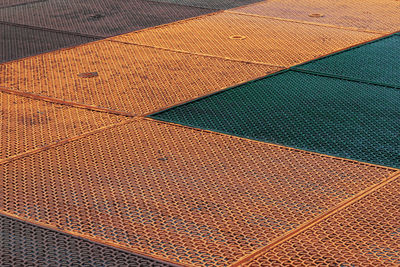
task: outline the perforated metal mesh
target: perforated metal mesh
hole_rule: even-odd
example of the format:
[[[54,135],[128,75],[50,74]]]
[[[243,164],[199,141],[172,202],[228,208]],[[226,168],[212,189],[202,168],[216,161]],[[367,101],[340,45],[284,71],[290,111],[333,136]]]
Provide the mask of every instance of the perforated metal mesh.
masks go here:
[[[339,27],[350,27],[368,30],[380,31],[389,33],[400,30],[400,2],[393,0],[364,0],[361,2],[357,0],[337,0],[333,1],[325,0],[268,0],[252,5],[235,9],[232,11],[261,15],[305,21],[315,23],[319,23],[335,25]]]
[[[132,113],[141,114],[154,111],[187,100],[262,76],[268,73],[279,70],[279,68],[260,65],[229,61],[221,59],[186,54],[106,41],[101,41],[75,48],[42,55],[7,64],[0,65],[0,86],[5,86],[16,90],[30,92],[65,100]],[[97,71],[97,77],[85,78],[78,74]]]
[[[39,0],[2,0],[0,3],[0,8],[10,7],[19,5],[24,4],[26,4],[38,1]]]
[[[158,114],[153,115],[154,118],[211,130],[218,131],[250,138],[318,152],[388,166],[400,168],[400,160],[399,155],[400,145],[398,141],[400,130],[400,90],[396,89],[289,71],[237,87],[209,97],[174,108]]]
[[[399,241],[400,235],[400,210],[398,198],[400,191],[400,179],[397,179],[343,210],[331,216],[309,229],[267,252],[262,256],[243,266],[396,266],[400,265],[400,245]]]
[[[46,0],[31,4],[4,9],[0,9],[0,15],[1,21],[11,22],[38,27],[48,28],[71,32],[107,37],[136,30],[176,21],[213,12],[210,9],[200,8],[141,0],[70,0],[66,1],[62,0]]]
[[[400,35],[392,35],[392,36],[351,49],[302,65],[296,67],[296,68],[315,72],[319,72],[330,75],[336,75],[372,82],[390,85],[395,87],[400,88],[400,77],[399,73],[400,65]]]
[[[46,52],[93,41],[97,40],[93,38],[61,33],[52,31],[47,31],[12,25],[2,24],[0,21],[0,63],[34,55]]]
[[[34,149],[43,147],[50,144],[69,138],[112,124],[120,122],[127,119],[121,116],[118,116],[55,104],[31,99],[0,92],[0,113],[1,117],[0,124],[0,160]]]
[[[268,243],[273,239],[324,212],[364,189],[385,179],[393,170],[274,146],[258,142],[173,126],[146,120],[139,120],[130,124],[106,130],[58,147],[0,165],[0,195],[0,206],[3,211],[102,241],[117,244],[133,251],[138,251],[184,264],[220,266],[235,262],[239,258]]]
[[[139,256],[96,244],[74,237],[38,227],[12,219],[0,215],[0,265],[5,266],[107,266],[113,267],[120,266],[155,266],[159,267],[168,265]]]
[[[291,66],[362,42],[376,38],[380,35],[373,34],[291,22],[227,13],[221,13],[213,15],[143,31],[118,36],[112,39],[187,51],[214,55],[244,60],[261,62],[274,65]],[[234,38],[238,36],[244,38]]]
[[[209,8],[216,9],[226,9],[241,6],[250,4],[258,2],[263,0],[216,0],[218,1],[212,0],[153,0],[159,2],[173,3],[188,6],[193,6]]]

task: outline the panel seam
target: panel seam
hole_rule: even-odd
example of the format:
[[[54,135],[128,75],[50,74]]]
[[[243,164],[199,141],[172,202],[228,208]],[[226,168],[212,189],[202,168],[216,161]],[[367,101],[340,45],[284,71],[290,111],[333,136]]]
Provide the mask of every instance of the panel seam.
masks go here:
[[[378,183],[373,185],[350,198],[344,201],[338,205],[316,217],[301,225],[295,229],[290,231],[274,240],[267,245],[255,251],[250,254],[243,257],[234,263],[230,265],[231,267],[242,266],[247,263],[262,255],[281,244],[287,241],[304,232],[315,225],[344,209],[371,194],[389,183],[398,179],[400,179],[400,171],[397,171],[389,176],[389,177]]]
[[[361,79],[354,78],[347,76],[340,75],[327,73],[316,71],[311,70],[307,70],[296,67],[293,67],[289,69],[296,72],[298,72],[313,75],[330,78],[344,80],[372,85],[380,86],[385,87],[396,89],[400,89],[400,86],[399,86],[388,84],[372,81]]]
[[[58,104],[72,107],[84,109],[88,110],[116,115],[119,115],[129,117],[134,117],[137,115],[127,112],[114,110],[112,109],[95,106],[86,104],[79,103],[46,96],[38,95],[33,93],[25,92],[7,88],[2,86],[0,86],[0,92],[6,93],[19,96],[36,100],[39,100],[55,104]]]
[[[146,113],[136,117],[146,117],[150,116],[151,117],[156,115],[183,105],[198,101],[208,97],[222,93],[229,90],[232,90],[238,87],[246,84],[255,82],[267,78],[265,77],[269,77],[283,73],[289,70],[288,68],[282,68],[262,76],[261,76],[251,80],[246,80],[238,83],[234,85],[228,87],[224,87],[210,93],[181,101],[180,102],[167,107],[162,107],[157,110]],[[278,68],[280,68],[277,66],[273,66]]]
[[[38,30],[42,31],[51,32],[63,34],[76,36],[88,38],[97,39],[104,39],[109,37],[102,36],[85,34],[81,33],[67,31],[55,29],[44,27],[30,25],[4,21],[0,21],[0,24],[17,27],[24,28],[26,28],[34,30]]]
[[[111,39],[107,39],[104,41],[108,41],[115,42],[130,45],[138,46],[150,48],[167,51],[193,55],[213,58],[238,62],[251,64],[255,64],[273,67],[286,68],[288,68],[285,66],[275,65],[269,64],[262,62],[257,61],[253,61],[238,59],[233,58],[214,55],[195,52],[170,48],[144,44],[131,41],[126,41]]]
[[[77,140],[85,138],[94,134],[102,132],[106,130],[127,124],[128,124],[134,121],[134,119],[128,119],[121,122],[108,125],[83,133],[83,134],[64,139],[57,141],[47,145],[29,150],[12,156],[6,158],[0,159],[0,165],[6,164],[19,159],[29,156],[60,146],[70,143]]]
[[[380,41],[386,39],[390,38],[393,36],[398,35],[395,33],[391,33],[381,36],[378,37],[371,40],[369,40],[353,45],[350,46],[339,50],[314,59],[305,61],[296,65],[292,66],[293,67],[297,67],[302,66],[315,61],[319,61],[324,59],[330,57],[340,54],[345,53],[345,52],[360,48],[360,47],[372,44]]]
[[[28,5],[34,4],[42,2],[44,2],[47,0],[37,0],[35,1],[28,2],[17,4],[12,4],[7,6],[1,7],[0,8],[0,9],[4,9],[16,7]]]
[[[224,9],[213,8],[205,7],[203,7],[191,5],[182,4],[169,2],[160,1],[152,0],[144,0],[147,2],[151,2],[161,4],[159,3],[175,6],[189,7],[208,10],[215,11],[219,11]]]
[[[137,256],[169,265],[173,267],[183,267],[183,265],[178,265],[178,264],[163,257],[159,256],[152,255],[135,250],[136,249],[127,248],[111,241],[100,240],[96,238],[86,235],[74,232],[75,231],[65,230],[59,227],[53,226],[49,224],[36,221],[13,214],[3,210],[0,210],[0,216],[1,216],[37,227],[59,233],[65,235],[92,243],[98,245],[116,250],[127,253]]]
[[[285,146],[278,144],[270,143],[254,139],[247,138],[242,136],[234,135],[222,132],[218,132],[211,130],[198,128],[193,126],[180,124],[169,121],[151,117],[137,117],[137,119],[142,119],[150,121],[157,123],[160,123],[188,129],[206,133],[223,136],[230,138],[238,139],[244,141],[257,143],[279,148],[289,151],[294,151],[302,154],[306,154],[313,155],[325,158],[330,158],[332,159],[360,165],[372,167],[393,171],[398,171],[400,172],[399,168],[390,167],[367,162],[358,161],[353,159],[344,158],[330,155],[311,151],[304,150],[297,148]]]
[[[368,33],[379,34],[387,34],[391,32],[381,31],[377,31],[352,27],[341,26],[329,24],[320,23],[304,21],[291,19],[277,17],[271,16],[262,15],[247,13],[235,11],[225,10],[226,13],[236,14],[239,15],[255,17],[269,19],[283,21],[296,23],[310,25],[325,27],[339,29],[353,31]]]

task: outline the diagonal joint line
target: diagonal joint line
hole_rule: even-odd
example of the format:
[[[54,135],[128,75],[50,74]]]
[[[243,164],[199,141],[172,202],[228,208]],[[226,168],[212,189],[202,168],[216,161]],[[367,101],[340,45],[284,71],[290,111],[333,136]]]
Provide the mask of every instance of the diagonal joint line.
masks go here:
[[[297,228],[291,231],[290,231],[274,240],[269,244],[257,250],[250,254],[243,257],[234,263],[229,266],[233,267],[242,266],[248,263],[252,260],[262,255],[281,244],[298,235],[315,225],[356,202],[360,200],[391,182],[397,179],[400,179],[400,170],[395,172],[386,179],[362,191],[350,198],[344,201],[335,207],[325,212],[311,220],[301,225]]]
[[[339,26],[330,24],[326,24],[311,22],[298,20],[283,18],[276,17],[264,15],[260,15],[254,14],[235,11],[226,10],[225,12],[228,13],[239,15],[247,16],[256,17],[275,20],[282,21],[291,22],[295,23],[311,25],[324,27],[340,29],[353,31],[369,33],[378,34],[387,34],[388,32],[379,31],[375,31],[366,29],[362,29],[358,28],[350,27]]]
[[[124,41],[112,39],[106,39],[106,41],[108,41],[120,43],[124,44],[140,46],[144,47],[157,49],[167,51],[179,53],[187,54],[205,57],[221,59],[226,60],[251,64],[265,65],[266,66],[282,68],[287,68],[286,66],[274,65],[268,64],[263,62],[255,61],[244,60],[227,57],[224,57],[210,54],[206,54],[194,52],[187,51],[185,50],[181,50],[163,47],[157,46],[138,43],[130,41]]]
[[[99,239],[87,235],[74,232],[69,230],[65,230],[59,227],[55,226],[49,224],[36,221],[16,215],[0,209],[0,216],[1,216],[27,224],[47,230],[48,230],[77,238],[81,240],[87,241],[100,246],[106,247],[123,252],[148,259],[148,260],[157,261],[172,267],[181,267],[184,265],[180,265],[166,258],[161,257],[154,255],[149,255],[151,254],[141,252],[134,249],[127,248],[123,246],[113,242]]]
[[[134,121],[136,119],[128,119],[121,122],[101,127],[91,131],[83,133],[83,134],[76,136],[64,139],[47,145],[37,148],[20,153],[3,159],[0,159],[0,165],[8,163],[15,160],[35,154],[44,151],[75,141],[106,130],[112,128],[113,128],[127,124],[128,124]]]
[[[400,89],[400,86],[399,86],[372,81],[361,79],[340,75],[334,74],[330,74],[317,71],[307,70],[295,67],[289,68],[294,71],[303,73],[308,74],[325,77],[339,79],[344,80],[361,83],[379,86],[397,89]]]
[[[34,94],[32,93],[19,91],[0,86],[0,92],[16,95],[20,96],[37,100],[40,100],[52,103],[85,109],[93,111],[102,112],[116,115],[120,115],[128,117],[134,117],[137,115],[123,111],[119,111],[107,108],[101,107],[70,101],[63,100],[56,98],[45,96]]]

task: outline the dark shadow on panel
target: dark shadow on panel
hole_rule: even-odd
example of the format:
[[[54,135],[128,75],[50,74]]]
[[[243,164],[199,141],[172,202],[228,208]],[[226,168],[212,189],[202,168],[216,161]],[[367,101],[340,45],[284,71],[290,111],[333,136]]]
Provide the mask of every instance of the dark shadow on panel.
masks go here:
[[[229,9],[237,7],[251,4],[263,1],[261,0],[209,0],[152,0],[150,1],[154,1],[166,3],[171,3],[188,6],[199,7],[222,10]]]
[[[35,226],[16,220],[5,217],[0,215],[0,266],[155,266],[169,266],[154,260],[90,242],[85,240]]]
[[[39,27],[55,29],[70,32],[107,37],[176,21],[213,12],[214,10],[151,1],[137,0],[71,0],[67,1],[63,0],[47,0],[49,1],[26,5],[0,9],[0,17],[2,21],[15,23]]]
[[[53,31],[46,31],[38,29],[33,29],[25,27],[3,24],[0,23],[0,63],[26,57],[67,47],[74,46],[85,43],[95,41],[96,38],[85,37],[77,35],[66,34]]]
[[[34,3],[48,1],[46,0],[1,0],[0,4],[0,8],[12,7],[20,5],[24,5]]]

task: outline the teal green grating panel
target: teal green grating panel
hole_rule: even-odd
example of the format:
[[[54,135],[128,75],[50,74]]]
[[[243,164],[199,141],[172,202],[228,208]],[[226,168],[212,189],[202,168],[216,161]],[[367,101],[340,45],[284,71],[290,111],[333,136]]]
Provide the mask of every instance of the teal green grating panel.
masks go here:
[[[396,88],[400,88],[400,36],[395,34],[388,37],[353,48],[301,65],[293,67],[297,69],[345,77],[352,79],[361,80],[373,83],[385,84]]]
[[[284,71],[207,97],[151,115],[153,118],[166,121],[258,140],[346,158],[388,166],[400,168],[400,90],[396,89],[304,73],[293,71]]]

